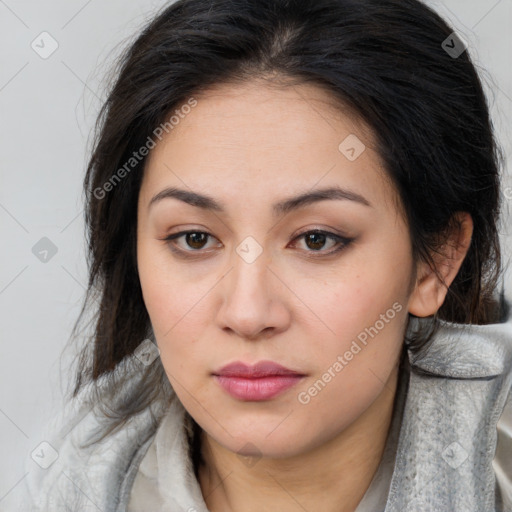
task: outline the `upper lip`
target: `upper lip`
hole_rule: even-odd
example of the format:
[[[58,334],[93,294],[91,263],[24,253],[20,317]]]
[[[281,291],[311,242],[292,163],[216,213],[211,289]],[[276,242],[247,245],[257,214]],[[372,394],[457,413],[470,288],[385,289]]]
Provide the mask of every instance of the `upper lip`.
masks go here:
[[[237,362],[231,363],[223,367],[219,370],[213,373],[215,375],[246,378],[255,378],[271,376],[296,375],[304,375],[296,371],[292,370],[272,361],[261,361],[251,366],[238,361]]]

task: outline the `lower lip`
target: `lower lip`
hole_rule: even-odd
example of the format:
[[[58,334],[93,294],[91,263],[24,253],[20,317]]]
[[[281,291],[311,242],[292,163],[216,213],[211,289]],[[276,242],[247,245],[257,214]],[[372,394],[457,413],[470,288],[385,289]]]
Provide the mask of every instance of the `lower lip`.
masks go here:
[[[274,397],[295,385],[304,377],[300,375],[281,375],[258,378],[252,378],[232,377],[215,375],[216,380],[225,391],[235,398],[248,401],[258,401],[267,400]]]

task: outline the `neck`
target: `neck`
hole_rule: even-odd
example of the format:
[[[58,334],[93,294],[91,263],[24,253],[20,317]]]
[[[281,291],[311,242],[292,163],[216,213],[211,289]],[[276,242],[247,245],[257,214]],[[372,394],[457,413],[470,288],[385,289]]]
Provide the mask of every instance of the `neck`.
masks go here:
[[[306,510],[321,510],[325,512],[353,512],[365,494],[374,476],[384,452],[392,417],[398,377],[398,367],[395,367],[382,392],[367,410],[352,424],[326,443],[305,453],[284,459],[262,457],[254,465],[246,464],[237,454],[226,449],[203,431],[201,435],[201,448],[204,464],[199,469],[199,482],[206,505],[211,512],[258,512],[262,510],[279,510],[283,512],[294,512]]]

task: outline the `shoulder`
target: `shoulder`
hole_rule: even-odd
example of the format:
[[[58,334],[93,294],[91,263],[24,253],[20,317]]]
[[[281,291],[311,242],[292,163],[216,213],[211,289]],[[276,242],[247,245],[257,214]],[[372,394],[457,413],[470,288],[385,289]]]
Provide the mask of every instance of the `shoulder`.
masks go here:
[[[27,474],[25,481],[25,499],[31,508],[26,508],[35,511],[62,510],[57,504],[71,499],[73,487],[73,471],[84,471],[95,449],[99,446],[87,448],[83,446],[87,440],[91,431],[95,427],[96,419],[92,407],[78,400],[73,400],[68,402],[56,416],[45,425],[41,432],[40,441],[25,462],[25,470]]]
[[[509,315],[499,323],[477,325],[442,322],[441,327],[425,349],[409,355],[411,366],[406,404],[391,491],[390,499],[396,510],[405,509],[415,488],[421,487],[422,498],[437,510],[446,510],[446,500],[465,505],[467,510],[491,510],[512,512],[512,397],[512,319]],[[406,477],[414,472],[418,478],[411,482]]]
[[[120,489],[133,457],[138,449],[154,432],[154,417],[150,407],[130,419],[123,426],[99,441],[95,441],[105,426],[105,419],[93,405],[79,397],[66,403],[61,412],[44,427],[41,437],[42,441],[27,459],[25,465],[26,476],[24,486],[24,503],[22,510],[30,510],[34,512],[114,510]]]
[[[497,424],[497,439],[495,456],[493,462],[493,467],[496,475],[497,485],[501,495],[502,505],[501,511],[512,511],[512,387],[509,388],[503,411]]]

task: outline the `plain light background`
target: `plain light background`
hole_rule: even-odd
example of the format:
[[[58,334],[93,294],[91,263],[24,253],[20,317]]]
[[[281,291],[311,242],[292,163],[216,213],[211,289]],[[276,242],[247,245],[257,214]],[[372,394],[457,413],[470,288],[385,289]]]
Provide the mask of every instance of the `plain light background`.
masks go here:
[[[66,1],[0,0],[0,36],[2,52],[0,72],[0,222],[2,237],[0,256],[0,300],[1,322],[0,393],[0,511],[14,510],[24,473],[25,461],[42,440],[39,435],[42,427],[60,407],[71,378],[68,366],[72,354],[61,356],[79,312],[87,280],[82,197],[82,182],[89,149],[91,129],[105,94],[105,77],[112,60],[154,13],[168,2],[152,0],[70,0]],[[509,159],[512,153],[510,121],[512,117],[512,36],[509,29],[512,23],[512,0],[447,0],[430,2],[469,43],[468,50],[483,74],[499,139]],[[32,249],[44,236],[50,240],[57,252],[48,254],[48,262],[39,261]],[[507,262],[512,252],[510,212],[507,212],[501,229]],[[506,208],[512,204],[512,183],[509,164],[505,181]],[[506,281],[509,297],[512,289],[512,275],[509,271]],[[58,43],[57,50],[45,59],[37,53],[49,52]]]

